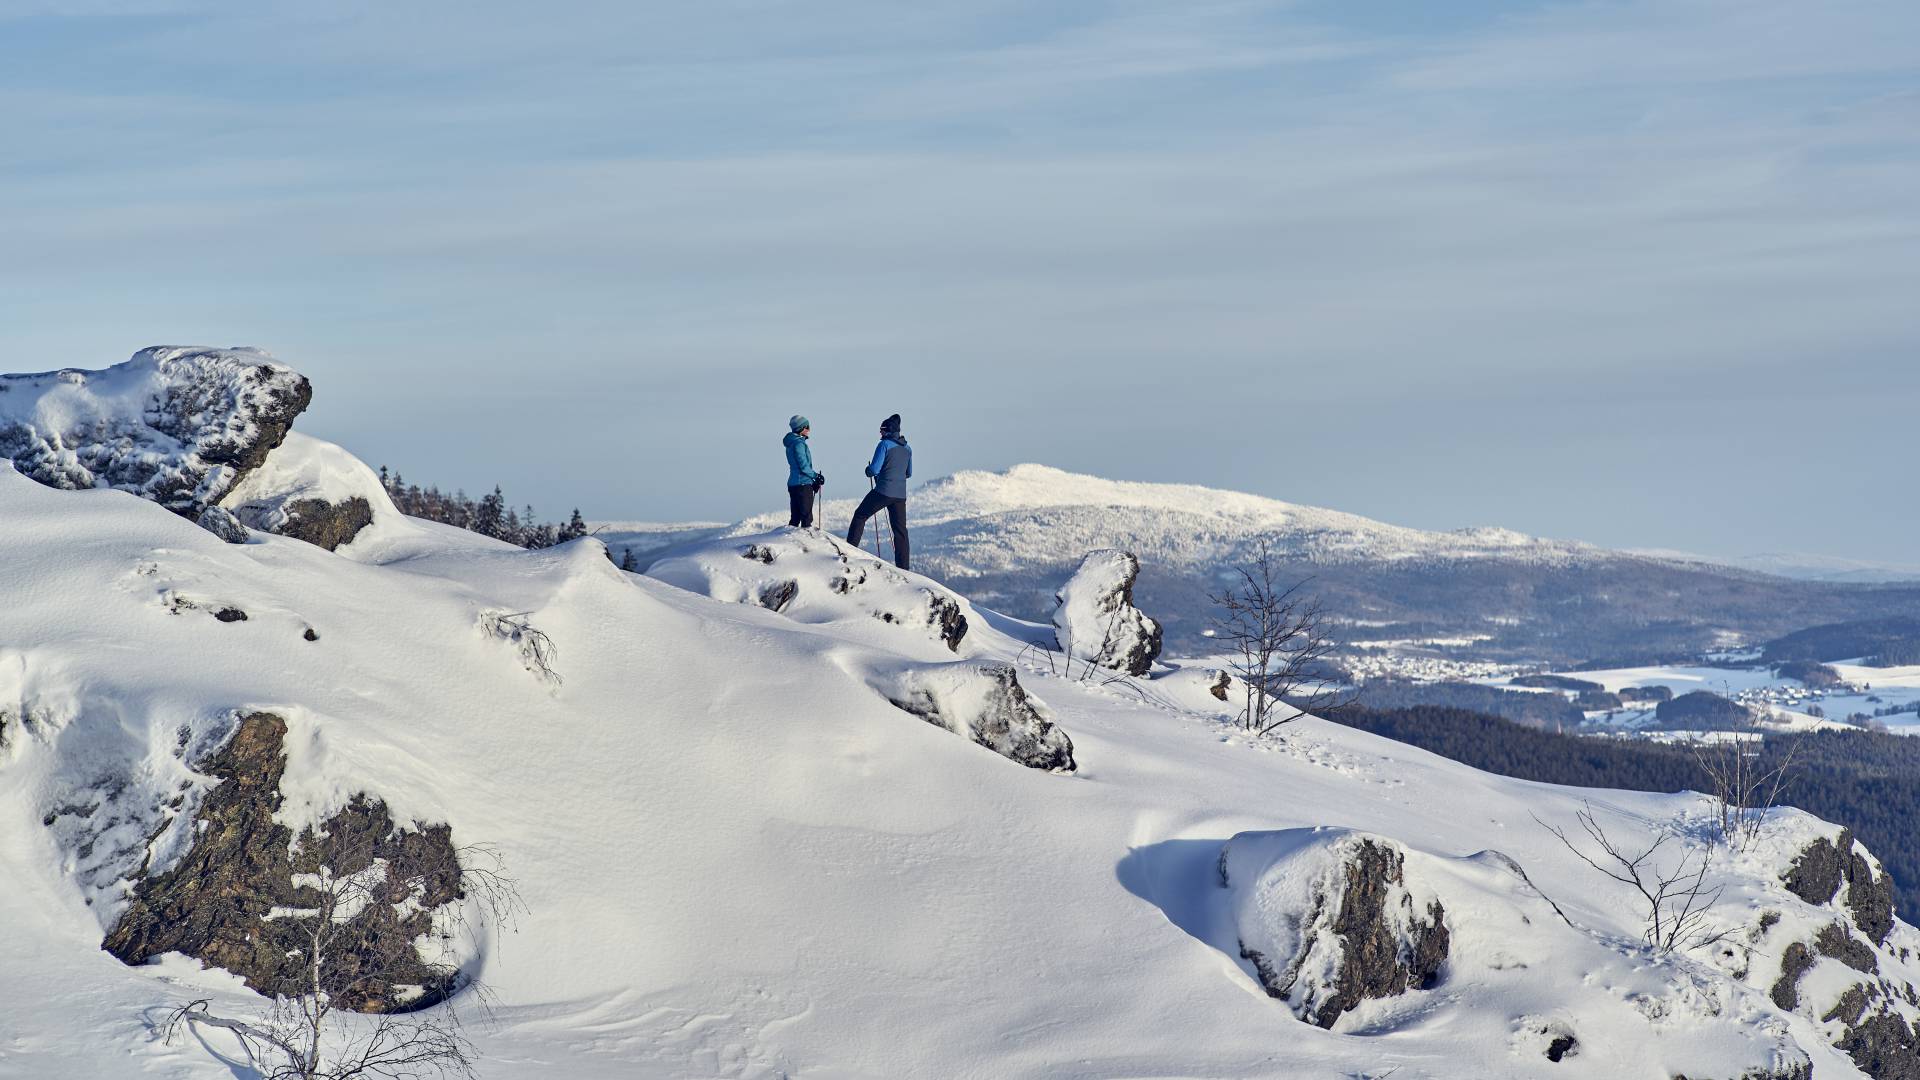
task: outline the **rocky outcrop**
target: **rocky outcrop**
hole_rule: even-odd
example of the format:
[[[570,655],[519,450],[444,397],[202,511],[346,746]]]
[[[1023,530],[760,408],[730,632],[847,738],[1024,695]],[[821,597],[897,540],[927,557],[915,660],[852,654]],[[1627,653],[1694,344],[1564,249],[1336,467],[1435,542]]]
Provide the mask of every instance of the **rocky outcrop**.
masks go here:
[[[254,349],[155,347],[142,350],[125,363],[99,371],[68,369],[40,374],[0,376],[0,455],[10,458],[21,473],[50,486],[67,489],[108,487],[133,492],[196,520],[279,447],[295,419],[312,400],[309,380]]]
[[[960,663],[907,669],[883,688],[890,702],[897,707],[935,725],[958,734],[1017,763],[1039,770],[1070,772],[1075,769],[1072,744],[1065,732],[1055,726],[1019,683],[1014,668],[1002,663]]]
[[[1364,1000],[1387,998],[1437,985],[1448,959],[1450,937],[1445,910],[1439,898],[1406,878],[1404,852],[1391,840],[1343,830],[1291,830],[1237,835],[1223,848],[1219,863],[1220,885],[1235,891],[1234,909],[1241,956],[1253,965],[1267,994],[1286,1003],[1302,1019],[1326,1029]]]
[[[1878,1080],[1920,1080],[1920,988],[1904,954],[1889,942],[1895,926],[1891,882],[1844,827],[1834,836],[1818,836],[1801,848],[1778,879],[1788,892],[1817,910],[1809,914],[1829,920],[1809,927],[1805,920],[1779,954],[1778,973],[1768,992],[1774,1005],[1824,1024],[1835,1047],[1846,1053],[1863,1073]],[[1761,937],[1782,923],[1777,916],[1761,923]]]
[[[646,574],[681,588],[727,602],[758,606],[803,623],[854,625],[884,624],[958,654],[971,628],[964,601],[942,587],[877,559],[830,536],[798,530],[780,530],[746,540],[717,539],[651,565]]]
[[[1087,554],[1070,580],[1056,594],[1057,605],[1053,618],[1057,645],[1071,657],[1132,676],[1145,675],[1161,653],[1163,634],[1159,624],[1134,606],[1133,589],[1141,571],[1138,558],[1130,552],[1104,548]]]
[[[1854,923],[1876,945],[1884,944],[1894,925],[1893,890],[1891,879],[1882,871],[1877,872],[1856,842],[1850,829],[1842,828],[1835,839],[1817,839],[1800,853],[1782,879],[1788,890],[1809,904],[1829,905],[1844,886],[1843,902]]]
[[[257,713],[240,718],[230,739],[199,768],[216,782],[199,801],[188,850],[163,871],[144,865],[136,876],[132,900],[105,938],[103,948],[128,964],[139,964],[164,952],[179,952],[240,975],[251,988],[265,995],[305,993],[311,988],[309,931],[324,902],[320,881],[345,875],[376,874],[368,901],[335,915],[346,931],[337,934],[323,974],[323,986],[342,1007],[369,1012],[398,1011],[432,1004],[454,989],[452,970],[421,958],[413,942],[434,930],[434,911],[461,898],[461,871],[446,825],[412,829],[397,827],[384,803],[361,795],[320,825],[295,835],[273,817],[282,804],[286,724],[278,715]]]
[[[227,543],[234,544],[244,544],[248,542],[250,534],[247,528],[230,511],[218,506],[209,506],[198,516],[197,523],[201,527]]]
[[[353,497],[336,503],[318,499],[303,499],[290,502],[284,508],[284,516],[271,531],[310,543],[332,552],[350,542],[374,520],[373,508],[365,498]]]

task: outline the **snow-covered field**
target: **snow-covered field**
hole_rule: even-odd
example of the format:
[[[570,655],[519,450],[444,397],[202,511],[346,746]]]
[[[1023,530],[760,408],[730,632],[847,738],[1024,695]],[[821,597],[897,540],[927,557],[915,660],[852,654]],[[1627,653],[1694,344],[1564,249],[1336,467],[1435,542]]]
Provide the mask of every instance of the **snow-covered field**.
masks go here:
[[[1771,997],[1787,946],[1854,919],[1839,898],[1803,900],[1781,884],[1798,851],[1838,830],[1787,810],[1745,854],[1707,849],[1708,809],[1701,797],[1560,789],[1490,776],[1395,743],[1309,718],[1265,739],[1236,733],[1205,672],[1166,668],[1133,683],[1064,677],[1043,657],[1053,629],[1005,617],[827,538],[780,530],[683,547],[657,579],[618,572],[594,538],[533,552],[399,517],[364,471],[326,467],[330,494],[369,498],[375,522],[336,552],[262,532],[237,545],[124,491],[57,491],[0,467],[0,739],[0,1077],[42,1080],[148,1076],[208,1080],[253,1076],[225,1031],[165,1044],[154,1029],[164,1010],[201,996],[231,1015],[260,1006],[235,978],[179,956],[128,968],[100,948],[143,864],[157,874],[197,840],[192,814],[216,785],[196,767],[248,711],[285,718],[287,768],[277,820],[295,829],[326,820],[360,792],[385,800],[401,822],[450,824],[455,842],[496,847],[526,900],[519,924],[469,941],[463,965],[497,994],[491,1021],[472,1028],[485,1078],[792,1077],[1788,1077],[1858,1075],[1822,1014],[1855,980],[1840,959],[1813,957],[1794,1006]],[[1710,857],[1709,883],[1725,887],[1703,925],[1729,938],[1667,954],[1646,947],[1633,893],[1598,876],[1554,838],[1587,803],[1629,844],[1673,828],[1670,856]],[[1392,870],[1383,931],[1417,970],[1408,991],[1325,1013],[1344,964],[1330,905],[1361,854]],[[1900,923],[1866,951],[1891,986],[1919,979],[1920,934]],[[306,440],[259,480],[299,485],[345,452]],[[509,625],[537,628],[554,646],[548,674]],[[1432,954],[1441,909],[1450,940]]]
[[[1766,667],[1727,667],[1682,665],[1654,666],[1559,673],[1599,684],[1612,693],[1628,687],[1668,686],[1676,696],[1698,690],[1708,691],[1768,712],[1784,724],[1803,728],[1841,726],[1840,722],[1857,715],[1865,715],[1895,734],[1920,734],[1920,714],[1909,710],[1920,698],[1920,666],[1880,668],[1854,663],[1829,664],[1846,686],[1833,688],[1808,688],[1796,680],[1779,677]],[[1652,710],[1626,709],[1610,720],[1621,726],[1636,726],[1653,720]],[[1876,711],[1903,709],[1876,717]],[[1817,708],[1823,716],[1808,710]]]

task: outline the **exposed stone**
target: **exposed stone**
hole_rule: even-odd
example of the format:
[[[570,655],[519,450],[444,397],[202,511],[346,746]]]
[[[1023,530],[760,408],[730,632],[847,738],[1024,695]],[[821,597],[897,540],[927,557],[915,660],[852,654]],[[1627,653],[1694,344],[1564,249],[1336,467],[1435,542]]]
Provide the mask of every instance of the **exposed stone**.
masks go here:
[[[229,607],[224,607],[214,612],[214,616],[219,622],[227,623],[247,621],[248,617],[245,611],[237,608]]]
[[[309,642],[318,642],[319,636],[312,627],[307,627],[303,633],[303,639]]]
[[[775,612],[783,612],[799,592],[798,582],[791,580],[787,580],[762,587],[757,598],[759,606]]]
[[[1844,884],[1846,888],[1844,903],[1855,924],[1877,945],[1884,944],[1892,929],[1894,918],[1892,881],[1884,872],[1877,874],[1857,847],[1851,829],[1842,828],[1836,840],[1817,839],[1799,854],[1782,879],[1790,892],[1809,903],[1823,906],[1831,903]]]
[[[1793,1011],[1799,1003],[1798,983],[1802,976],[1813,966],[1815,959],[1814,951],[1803,942],[1791,942],[1782,954],[1781,971],[1770,991],[1770,996],[1775,1005],[1786,1011]]]
[[[249,531],[230,511],[218,506],[208,506],[202,511],[197,520],[199,526],[229,544],[246,544],[251,536]]]
[[[1140,571],[1139,559],[1131,552],[1104,548],[1087,554],[1070,580],[1056,594],[1057,607],[1052,620],[1058,645],[1069,657],[1134,676],[1146,675],[1161,652],[1163,636],[1161,625],[1134,606],[1133,590]]]
[[[1550,1062],[1558,1063],[1575,1051],[1578,1045],[1578,1039],[1570,1033],[1564,1033],[1555,1036],[1548,1045],[1545,1055]]]
[[[1211,696],[1220,701],[1224,702],[1229,699],[1229,692],[1232,681],[1231,676],[1225,671],[1213,671],[1214,680],[1207,690]]]
[[[951,651],[957,652],[968,631],[968,623],[958,604],[950,597],[930,590],[925,590],[928,606],[928,623],[936,629],[940,638]]]
[[[103,948],[128,964],[140,964],[164,952],[179,952],[235,973],[261,994],[298,994],[309,989],[305,933],[319,898],[311,884],[295,884],[295,874],[364,872],[377,860],[414,869],[419,892],[405,886],[401,874],[389,874],[388,889],[347,920],[354,932],[339,936],[326,969],[326,988],[340,1006],[366,1012],[397,1011],[432,1004],[452,989],[452,973],[420,958],[412,943],[433,928],[433,911],[461,897],[461,875],[447,826],[398,829],[383,802],[359,796],[320,826],[295,836],[273,817],[283,801],[279,786],[285,767],[285,721],[270,713],[241,717],[231,738],[199,768],[219,781],[206,792],[195,814],[194,842],[175,864],[160,874],[143,865],[131,901],[103,942]]]
[[[1883,1007],[1873,1015],[1849,1024],[1845,1034],[1835,1045],[1850,1056],[1860,1070],[1876,1080],[1920,1080],[1920,1036],[1909,1023]]]
[[[361,530],[372,524],[374,516],[372,507],[365,498],[356,496],[337,503],[316,499],[301,499],[289,503],[283,508],[284,518],[270,531],[310,543],[332,552],[351,542]]]
[[[1823,928],[1816,937],[1815,946],[1821,954],[1835,959],[1860,972],[1871,974],[1878,974],[1878,964],[1872,947],[1850,933],[1846,927],[1838,921]]]

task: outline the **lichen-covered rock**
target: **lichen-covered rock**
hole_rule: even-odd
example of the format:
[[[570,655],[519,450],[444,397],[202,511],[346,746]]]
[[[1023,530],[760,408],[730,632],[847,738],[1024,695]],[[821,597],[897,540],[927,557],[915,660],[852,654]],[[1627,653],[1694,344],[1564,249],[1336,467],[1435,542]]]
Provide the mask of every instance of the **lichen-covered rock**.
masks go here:
[[[1056,594],[1057,605],[1053,620],[1058,647],[1074,658],[1129,675],[1146,675],[1161,652],[1163,635],[1161,625],[1134,606],[1133,589],[1140,572],[1139,560],[1130,552],[1106,548],[1088,553],[1070,580]]]
[[[1024,691],[1013,668],[1003,663],[959,663],[912,667],[888,679],[882,689],[893,705],[930,723],[960,735],[1015,762],[1035,769],[1069,772],[1075,769],[1071,739],[1046,716],[1041,706]]]
[[[318,905],[313,880],[323,873],[342,875],[374,872],[376,862],[419,869],[406,875],[390,872],[370,901],[343,918],[353,932],[339,935],[326,968],[325,987],[339,1006],[366,1012],[396,1011],[431,1004],[453,989],[453,972],[421,958],[414,943],[434,928],[434,911],[461,898],[461,873],[447,826],[399,829],[382,802],[359,796],[326,821],[297,835],[275,819],[285,765],[286,722],[274,714],[257,713],[240,718],[230,739],[200,769],[216,782],[199,801],[187,850],[164,871],[144,864],[136,875],[132,899],[106,937],[102,947],[128,964],[139,964],[164,952],[179,952],[235,973],[261,994],[296,994],[309,989],[306,930]]]
[[[257,350],[168,347],[142,349],[127,362],[99,371],[70,370],[0,376],[0,455],[11,459],[21,473],[50,486],[66,489],[107,487],[133,492],[196,520],[279,447],[294,419],[311,401],[309,380]]]
[[[199,516],[196,524],[229,544],[246,544],[250,536],[248,529],[230,512],[220,506],[208,506]]]
[[[1297,1016],[1326,1029],[1364,1000],[1391,997],[1436,985],[1448,959],[1450,935],[1444,907],[1436,894],[1406,877],[1404,852],[1396,842],[1347,830],[1329,829],[1240,834],[1223,848],[1218,867],[1222,885],[1235,891],[1233,906],[1241,956],[1253,964],[1266,993],[1287,1003]]]

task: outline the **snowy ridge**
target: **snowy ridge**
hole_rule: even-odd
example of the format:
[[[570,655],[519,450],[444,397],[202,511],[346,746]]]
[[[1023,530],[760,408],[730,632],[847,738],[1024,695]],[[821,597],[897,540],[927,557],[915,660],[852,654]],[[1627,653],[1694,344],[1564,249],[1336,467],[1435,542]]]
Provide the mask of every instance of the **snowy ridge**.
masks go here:
[[[47,487],[0,468],[0,849],[1,1076],[231,1080],[236,1049],[218,1034],[166,1045],[148,1025],[154,1010],[202,997],[229,1015],[261,1004],[231,976],[176,955],[128,968],[100,949],[144,872],[169,866],[205,837],[186,824],[219,788],[206,755],[236,739],[236,716],[272,714],[286,725],[277,821],[293,829],[326,821],[364,795],[382,800],[400,824],[449,826],[454,843],[497,847],[529,906],[517,929],[459,942],[461,962],[495,989],[497,1023],[471,1031],[489,1080],[797,1076],[1195,1077],[1606,1078],[1631,1075],[1796,1079],[1861,1075],[1835,1043],[1850,1028],[1826,1017],[1871,960],[1889,987],[1911,984],[1919,934],[1873,902],[1885,881],[1842,833],[1793,810],[1776,813],[1764,846],[1713,857],[1714,923],[1740,935],[1740,949],[1649,954],[1630,895],[1596,877],[1544,827],[1573,831],[1588,802],[1623,841],[1674,831],[1678,851],[1701,853],[1710,815],[1700,796],[1576,791],[1503,779],[1312,718],[1269,740],[1236,735],[1207,673],[1176,670],[1128,685],[1067,677],[1041,655],[1053,628],[1012,619],[828,539],[788,530],[700,542],[660,569],[678,584],[618,571],[593,538],[535,552],[400,518],[334,552],[282,535],[229,543],[150,502]],[[1404,860],[1407,881],[1375,892],[1444,904],[1450,947],[1430,978],[1305,1024],[1268,992],[1246,942],[1282,951],[1321,940],[1286,864],[1333,882],[1346,848],[1309,839],[1362,835]],[[284,473],[337,497],[365,479],[323,444],[292,443]],[[944,598],[965,621],[902,619]],[[1302,933],[1259,935],[1267,918],[1297,921]],[[1771,997],[1792,957],[1794,1001]],[[1340,978],[1324,948],[1302,967]],[[1905,998],[1870,1002],[1906,1023]],[[1580,1048],[1548,1064],[1562,1033]]]
[[[1203,486],[1108,480],[1037,464],[1020,464],[1003,472],[963,471],[928,482],[912,492],[911,522],[931,530],[964,522],[969,530],[949,538],[946,555],[969,565],[1004,567],[1038,556],[1022,539],[1031,534],[1050,554],[1066,530],[1089,541],[1083,550],[1103,546],[1097,538],[1121,532],[1136,537],[1140,554],[1187,562],[1208,560],[1246,536],[1265,535],[1290,557],[1323,563],[1501,558],[1553,564],[1608,556],[1609,552],[1585,543],[1545,539],[1493,526],[1441,532],[1394,526],[1352,514]],[[856,502],[835,500],[823,509],[821,519],[828,527],[841,528]],[[759,532],[778,524],[785,515],[769,513],[748,518],[732,527],[735,533]]]

